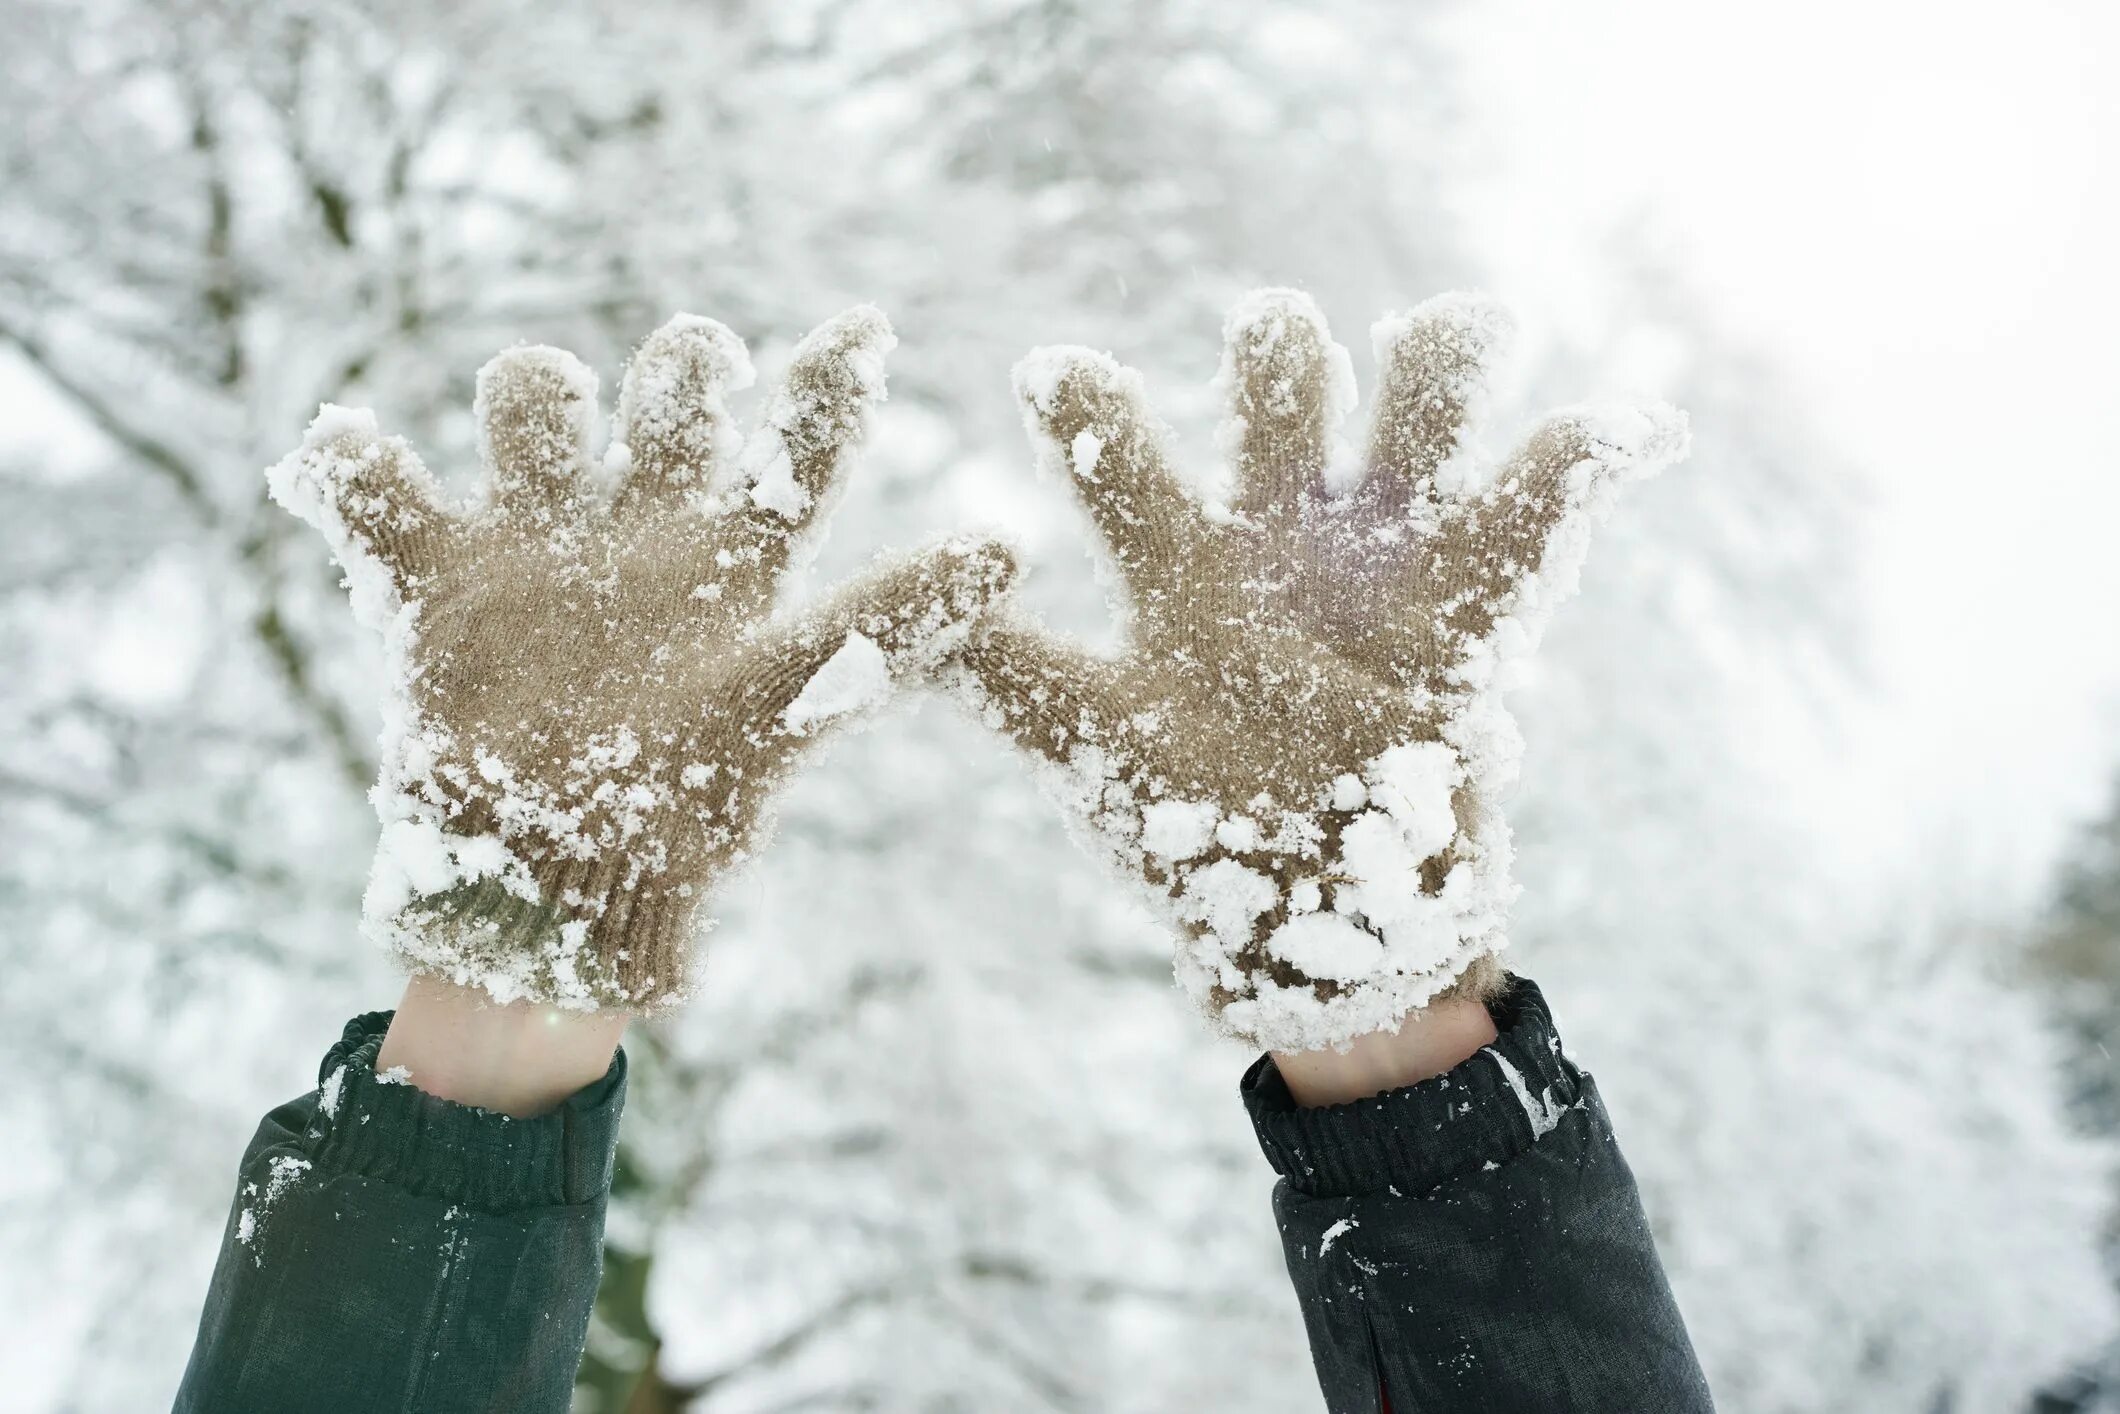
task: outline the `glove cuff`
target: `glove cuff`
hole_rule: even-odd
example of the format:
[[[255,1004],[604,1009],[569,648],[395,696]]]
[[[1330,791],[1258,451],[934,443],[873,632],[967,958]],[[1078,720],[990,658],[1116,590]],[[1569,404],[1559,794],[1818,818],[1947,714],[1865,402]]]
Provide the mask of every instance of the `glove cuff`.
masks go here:
[[[583,1010],[617,1009],[645,1013],[667,1009],[686,995],[692,938],[700,929],[700,888],[638,877],[629,863],[568,860],[536,869],[536,898],[526,897],[525,880],[491,875],[416,898],[379,919],[370,914],[371,931],[414,971],[438,975],[456,984],[480,987],[502,1003],[525,1000]]]

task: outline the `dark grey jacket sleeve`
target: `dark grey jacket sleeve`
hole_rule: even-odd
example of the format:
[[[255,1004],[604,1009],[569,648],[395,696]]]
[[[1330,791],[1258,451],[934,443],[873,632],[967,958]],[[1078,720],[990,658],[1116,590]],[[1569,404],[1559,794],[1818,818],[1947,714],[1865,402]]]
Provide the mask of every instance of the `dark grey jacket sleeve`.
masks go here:
[[[601,1269],[601,1241],[626,1078],[622,1052],[604,1077],[548,1115],[522,1120],[450,1103],[376,1076],[373,1066],[391,1014],[357,1016],[323,1061],[318,1089],[267,1114],[246,1152],[190,1363],[175,1402],[176,1414],[431,1414],[479,1411],[557,1414],[567,1411]]]
[[[1263,1149],[1281,1178],[1273,1194],[1287,1265],[1300,1302],[1327,1405],[1334,1414],[1565,1414],[1691,1414],[1712,1409],[1710,1395],[1657,1256],[1635,1185],[1593,1081],[1565,1057],[1542,995],[1519,978],[1494,1010],[1499,1040],[1441,1077],[1353,1104],[1299,1109],[1269,1057],[1246,1074],[1242,1091]]]

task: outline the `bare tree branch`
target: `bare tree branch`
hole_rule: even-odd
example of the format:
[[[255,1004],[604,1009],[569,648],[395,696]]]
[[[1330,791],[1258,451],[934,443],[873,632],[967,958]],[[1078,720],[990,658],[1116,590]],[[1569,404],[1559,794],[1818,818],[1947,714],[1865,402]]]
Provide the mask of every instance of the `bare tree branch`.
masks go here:
[[[101,432],[169,480],[185,503],[208,525],[220,524],[223,514],[208,490],[199,470],[167,443],[128,422],[110,401],[60,367],[42,343],[10,324],[0,322],[0,339],[14,348],[58,391],[67,397]]]
[[[734,1381],[754,1375],[785,1362],[818,1337],[841,1324],[858,1311],[879,1304],[893,1292],[889,1285],[877,1285],[850,1290],[763,1346],[757,1348],[725,1368],[700,1379],[673,1386],[686,1402],[695,1402]]]

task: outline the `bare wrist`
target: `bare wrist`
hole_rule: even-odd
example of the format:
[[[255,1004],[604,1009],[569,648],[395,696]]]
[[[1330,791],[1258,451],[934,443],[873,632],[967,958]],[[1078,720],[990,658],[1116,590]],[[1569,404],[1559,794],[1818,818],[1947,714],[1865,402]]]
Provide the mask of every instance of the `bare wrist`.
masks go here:
[[[375,1063],[380,1074],[402,1067],[410,1084],[437,1097],[522,1118],[547,1112],[606,1073],[630,1016],[621,1012],[581,1012],[527,1002],[499,1005],[483,992],[418,974],[410,980]]]
[[[1498,1032],[1485,1004],[1473,997],[1453,994],[1403,1018],[1396,1031],[1378,1031],[1355,1039],[1344,1052],[1329,1049],[1274,1053],[1275,1064],[1297,1103],[1305,1107],[1327,1106],[1363,1099],[1441,1075],[1496,1040]]]

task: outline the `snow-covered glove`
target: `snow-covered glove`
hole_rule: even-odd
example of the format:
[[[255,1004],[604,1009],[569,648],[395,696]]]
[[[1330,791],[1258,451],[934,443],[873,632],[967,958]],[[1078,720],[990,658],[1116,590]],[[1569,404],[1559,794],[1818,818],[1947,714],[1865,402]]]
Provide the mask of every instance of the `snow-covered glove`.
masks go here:
[[[1509,832],[1497,806],[1518,765],[1520,738],[1498,699],[1506,661],[1531,649],[1552,606],[1572,589],[1592,524],[1607,510],[1615,485],[1679,459],[1688,444],[1683,415],[1665,406],[1587,406],[1556,412],[1497,470],[1474,443],[1489,367],[1508,327],[1499,312],[1472,297],[1444,296],[1374,326],[1382,385],[1366,458],[1345,453],[1338,432],[1355,399],[1350,361],[1307,296],[1264,290],[1231,312],[1221,373],[1232,408],[1221,438],[1235,474],[1232,505],[1203,505],[1173,477],[1136,373],[1087,348],[1040,349],[1016,369],[1016,387],[1044,460],[1071,480],[1108,547],[1131,610],[1129,645],[1117,659],[1093,656],[1026,623],[990,619],[959,661],[958,683],[984,718],[1033,753],[1072,816],[1163,904],[1182,933],[1175,970],[1185,988],[1224,1032],[1282,1051],[1336,1045],[1395,1022],[1453,984],[1476,993],[1493,986],[1511,897]]]
[[[654,1009],[681,998],[707,895],[756,846],[768,797],[827,726],[878,705],[905,675],[935,666],[1014,574],[1010,555],[992,542],[953,542],[880,566],[815,609],[783,623],[772,616],[777,584],[815,535],[883,389],[882,357],[896,340],[880,312],[858,307],[809,334],[748,443],[735,434],[723,397],[753,377],[743,343],[715,321],[680,315],[649,337],[625,371],[616,432],[598,467],[589,454],[600,416],[596,375],[567,352],[540,346],[506,351],[480,371],[475,405],[488,492],[472,506],[451,508],[406,442],[380,437],[372,414],[326,406],[301,447],[267,473],[274,499],[323,531],[348,578],[357,615],[385,633],[389,664],[380,780],[372,794],[384,827],[364,906],[367,929],[417,969],[492,993],[582,1008]]]

